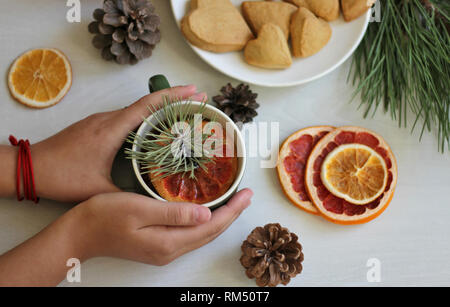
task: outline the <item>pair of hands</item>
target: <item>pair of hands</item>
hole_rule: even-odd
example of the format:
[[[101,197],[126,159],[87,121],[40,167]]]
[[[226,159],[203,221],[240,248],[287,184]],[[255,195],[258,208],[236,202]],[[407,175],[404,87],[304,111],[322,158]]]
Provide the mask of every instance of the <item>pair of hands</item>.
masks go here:
[[[37,194],[41,197],[62,201],[82,201],[88,199],[68,212],[57,224],[67,223],[66,229],[74,228],[71,237],[74,255],[84,259],[99,256],[113,256],[158,265],[166,264],[181,255],[205,244],[212,240],[225,230],[249,204],[253,193],[247,189],[238,192],[228,203],[212,213],[208,208],[194,204],[161,202],[144,196],[131,193],[123,193],[112,183],[111,170],[114,158],[128,134],[142,122],[142,118],[149,115],[148,106],[161,104],[163,96],[186,99],[201,100],[206,98],[205,93],[196,93],[196,87],[191,85],[163,90],[144,97],[127,108],[115,111],[96,114],[78,122],[46,140],[32,146],[31,151],[33,157]]]

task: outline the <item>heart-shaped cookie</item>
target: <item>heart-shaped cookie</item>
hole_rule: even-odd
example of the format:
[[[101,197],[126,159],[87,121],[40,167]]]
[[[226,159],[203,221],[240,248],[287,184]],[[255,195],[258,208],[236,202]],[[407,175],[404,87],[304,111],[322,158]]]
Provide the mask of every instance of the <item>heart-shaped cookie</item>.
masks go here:
[[[260,67],[274,69],[282,69],[291,66],[292,60],[288,44],[283,31],[275,24],[268,23],[268,24],[263,25],[259,32],[257,39],[249,41],[244,51],[244,55],[245,59],[248,64]]]
[[[341,0],[341,4],[344,18],[345,21],[351,21],[357,18],[365,13],[375,2],[375,0]]]
[[[289,25],[292,14],[297,10],[297,6],[286,3],[280,2],[254,1],[244,1],[241,6],[244,17],[255,35],[260,32],[262,26],[268,23],[274,24],[280,27],[287,39],[289,36]]]
[[[250,39],[254,38],[253,34],[240,13],[237,8],[233,6],[230,0],[192,0],[190,12],[184,17],[181,23],[181,28],[182,32],[189,42],[202,49],[218,53],[242,50]]]
[[[320,17],[327,21],[331,21],[336,20],[339,16],[340,12],[339,11],[339,0],[283,0],[285,1],[294,4],[299,7],[303,7],[308,9],[318,17]]]
[[[231,0],[191,0],[190,5],[190,9],[193,10],[198,8],[216,6],[227,5],[231,5],[233,4],[229,1]]]
[[[293,54],[296,57],[308,57],[320,51],[330,40],[332,32],[330,25],[324,20],[315,16],[312,12],[307,9],[302,7],[293,15],[291,22],[291,35]]]

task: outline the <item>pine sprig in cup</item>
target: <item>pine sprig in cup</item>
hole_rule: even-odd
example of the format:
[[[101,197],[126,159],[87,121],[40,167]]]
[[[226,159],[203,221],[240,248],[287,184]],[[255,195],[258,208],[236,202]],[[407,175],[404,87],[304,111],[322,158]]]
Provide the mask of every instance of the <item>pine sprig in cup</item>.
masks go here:
[[[195,178],[195,169],[200,168],[206,170],[206,163],[213,162],[212,153],[208,152],[203,146],[204,142],[213,135],[201,133],[201,140],[196,139],[195,129],[202,129],[202,122],[199,123],[195,121],[195,115],[204,115],[206,102],[203,102],[199,109],[193,110],[191,102],[184,103],[180,100],[171,101],[165,96],[162,109],[158,109],[153,106],[148,106],[157,123],[155,124],[147,119],[143,120],[152,128],[143,138],[132,131],[126,142],[139,145],[141,151],[126,150],[129,159],[135,159],[141,164],[142,174],[151,174],[161,179],[174,174],[181,173],[189,174],[189,178]]]

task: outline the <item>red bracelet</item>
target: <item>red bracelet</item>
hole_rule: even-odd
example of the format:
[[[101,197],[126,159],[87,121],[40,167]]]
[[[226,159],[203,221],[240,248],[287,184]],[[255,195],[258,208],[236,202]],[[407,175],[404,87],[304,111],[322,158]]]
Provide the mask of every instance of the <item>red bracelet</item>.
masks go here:
[[[16,183],[17,197],[18,201],[22,201],[24,198],[28,200],[32,200],[33,202],[38,203],[39,199],[36,194],[35,188],[35,184],[31,154],[30,148],[30,144],[29,140],[22,140],[18,141],[14,136],[10,135],[9,140],[11,145],[19,147],[18,159],[17,168],[17,176]],[[24,197],[21,196],[21,189],[20,182],[21,174],[23,178]]]

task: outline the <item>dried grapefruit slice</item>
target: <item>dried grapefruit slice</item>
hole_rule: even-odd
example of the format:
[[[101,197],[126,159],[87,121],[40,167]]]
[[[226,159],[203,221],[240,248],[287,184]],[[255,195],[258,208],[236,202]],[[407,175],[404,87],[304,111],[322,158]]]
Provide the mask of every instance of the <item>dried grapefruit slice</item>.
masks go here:
[[[72,73],[71,66],[66,56],[60,51],[56,49],[35,49],[24,53],[18,58],[15,61],[11,66],[8,78],[8,86],[12,96],[19,102],[27,106],[34,108],[44,108],[49,107],[57,103],[66,95],[70,88],[72,83]]]
[[[152,183],[158,194],[166,200],[172,202],[191,202],[201,204],[211,202],[226,193],[233,183],[238,171],[238,159],[236,155],[236,151],[234,147],[229,148],[227,144],[231,144],[231,140],[225,135],[223,137],[222,149],[218,148],[220,154],[215,155],[212,160],[205,165],[205,169],[197,168],[194,173],[196,178],[190,178],[188,173],[179,173],[161,178],[151,172],[149,176]],[[231,156],[229,156],[232,148],[235,153],[231,152]]]
[[[365,145],[353,143],[339,146],[327,155],[321,167],[321,179],[323,184],[332,194],[345,200],[353,204],[362,205],[370,203],[380,196],[384,191],[387,183],[388,173],[385,160],[375,150]]]
[[[298,207],[312,214],[319,214],[319,212],[310,200],[307,194],[304,182],[304,172],[306,163],[311,152],[315,144],[324,136],[334,129],[334,127],[328,126],[319,126],[315,127],[311,127],[299,130],[287,138],[282,145],[280,149],[277,166],[277,172],[283,190],[285,194],[292,203]]]
[[[236,176],[238,168],[238,164],[237,157],[218,157],[206,165],[207,171],[199,168],[195,171],[195,179],[190,178],[188,174],[179,173],[159,179],[151,178],[152,183],[159,195],[168,201],[173,202],[191,202],[201,204],[210,202],[225,194],[232,184]]]
[[[392,199],[397,181],[397,166],[395,158],[390,148],[383,138],[375,133],[366,129],[358,127],[348,126],[337,128],[328,134],[321,139],[314,148],[310,155],[306,165],[305,182],[306,189],[311,200],[323,216],[330,221],[340,224],[359,224],[367,222],[379,216],[386,208]],[[321,175],[322,166],[328,155],[338,148],[346,144],[361,144],[370,148],[381,156],[384,160],[387,172],[387,181],[381,195],[369,203],[362,205],[353,204],[343,198],[336,196],[327,189],[322,180]]]

